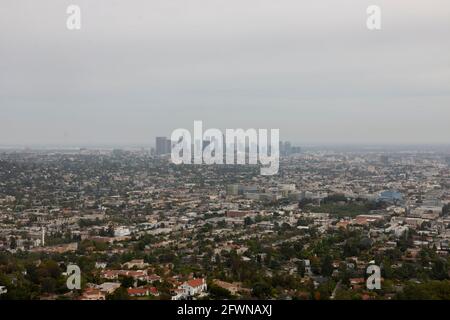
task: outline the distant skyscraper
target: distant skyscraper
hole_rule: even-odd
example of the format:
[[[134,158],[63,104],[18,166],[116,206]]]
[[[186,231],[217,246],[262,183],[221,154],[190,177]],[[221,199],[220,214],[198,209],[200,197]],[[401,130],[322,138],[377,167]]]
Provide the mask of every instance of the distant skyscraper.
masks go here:
[[[297,154],[301,152],[301,148],[300,147],[292,146],[292,144],[288,141],[284,142],[280,142],[279,151],[281,156],[289,156],[295,154]]]
[[[386,155],[381,155],[380,158],[380,162],[384,165],[388,165],[389,163],[389,157]]]
[[[155,151],[156,155],[161,155],[170,154],[171,152],[171,141],[165,137],[156,137],[156,147]]]

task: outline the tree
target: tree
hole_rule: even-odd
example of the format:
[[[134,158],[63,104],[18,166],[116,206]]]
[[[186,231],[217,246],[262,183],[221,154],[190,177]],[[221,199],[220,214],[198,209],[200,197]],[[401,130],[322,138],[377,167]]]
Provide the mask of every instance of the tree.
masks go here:
[[[437,258],[434,262],[433,266],[431,271],[433,279],[440,280],[448,279],[448,266],[445,260],[441,259],[442,258]]]
[[[134,282],[133,278],[127,276],[124,276],[120,277],[121,286],[125,288],[128,288],[133,287],[134,283]]]
[[[272,289],[270,285],[264,282],[258,282],[253,286],[252,291],[253,295],[260,299],[266,299],[271,297],[272,295]]]
[[[228,290],[224,288],[218,286],[214,284],[210,284],[208,287],[208,289],[210,293],[211,298],[214,299],[219,300],[228,299],[232,298],[231,292]]]
[[[318,258],[316,257],[311,257],[310,259],[311,271],[315,274],[317,275],[320,274],[320,262]]]
[[[43,292],[48,293],[54,293],[56,289],[57,285],[57,283],[55,279],[50,277],[45,277],[47,278],[42,279],[41,288]]]
[[[450,281],[443,281],[431,281],[424,283],[420,284],[409,282],[408,283],[402,292],[397,295],[400,300],[450,300]]]
[[[305,271],[306,273],[305,267],[305,263],[302,261],[300,261],[297,265],[297,271],[300,276],[303,277],[305,276]]]
[[[400,238],[399,239],[398,244],[398,248],[403,252],[407,250],[405,249],[412,247],[413,243],[413,237],[412,232],[408,230],[409,231],[404,232]]]
[[[346,241],[345,242],[343,249],[343,254],[345,257],[358,256],[360,251],[358,245],[358,244],[355,239],[351,238]]]
[[[449,204],[445,204],[442,209],[442,216],[448,216],[450,213],[450,202]]]
[[[244,222],[245,226],[248,226],[252,224],[253,222],[252,218],[250,217],[245,217]]]
[[[323,203],[343,202],[347,202],[347,199],[345,195],[341,194],[334,194],[329,196],[325,198],[324,197]]]
[[[106,299],[109,300],[129,300],[130,297],[129,296],[126,288],[120,287],[114,291],[114,293],[107,295]]]
[[[15,237],[11,237],[10,240],[10,248],[12,249],[16,249],[17,247],[17,241]]]
[[[333,271],[333,261],[331,256],[329,255],[327,255],[322,259],[321,264],[321,274],[328,277],[332,275]]]

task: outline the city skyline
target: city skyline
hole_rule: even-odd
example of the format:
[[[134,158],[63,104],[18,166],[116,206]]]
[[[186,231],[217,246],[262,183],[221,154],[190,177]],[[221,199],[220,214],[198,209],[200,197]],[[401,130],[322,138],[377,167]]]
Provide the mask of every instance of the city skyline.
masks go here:
[[[169,318],[274,318],[309,308],[317,316],[329,312],[335,317],[342,307],[343,314],[360,319],[368,309],[362,301],[398,308],[401,301],[413,301],[401,315],[435,312],[416,301],[450,300],[450,0],[322,0],[318,1],[276,0],[0,0],[0,310],[10,307],[16,316],[23,310],[46,313],[52,300],[64,310],[50,314],[64,315],[72,301],[92,301],[89,308],[76,308],[71,316],[101,318],[109,311],[118,319],[128,319],[140,304],[145,314],[161,314]],[[362,313],[340,303],[320,308],[328,300],[361,301]]]

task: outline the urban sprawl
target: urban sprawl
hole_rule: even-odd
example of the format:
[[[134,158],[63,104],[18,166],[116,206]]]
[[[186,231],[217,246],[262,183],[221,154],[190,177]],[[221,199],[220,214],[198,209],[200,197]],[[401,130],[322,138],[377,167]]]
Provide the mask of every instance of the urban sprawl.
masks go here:
[[[176,165],[171,163],[167,139],[159,136],[154,150],[140,149],[102,149],[82,148],[65,150],[33,149],[0,149],[0,299],[75,299],[80,300],[149,299],[180,300],[187,299],[450,299],[449,255],[450,225],[450,152],[442,148],[300,148],[282,141],[279,174],[271,176],[261,176],[259,165]],[[371,264],[381,268],[381,289],[370,290],[366,285],[367,269]],[[77,265],[81,272],[81,288],[68,289],[68,265]]]

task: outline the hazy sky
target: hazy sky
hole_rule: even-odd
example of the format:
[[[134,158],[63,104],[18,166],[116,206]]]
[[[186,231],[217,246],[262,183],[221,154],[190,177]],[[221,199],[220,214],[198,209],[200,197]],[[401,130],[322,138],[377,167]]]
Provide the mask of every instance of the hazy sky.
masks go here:
[[[205,128],[279,128],[281,138],[301,143],[450,143],[450,1],[446,0],[203,0],[0,0],[0,145],[67,144],[153,144],[156,135],[169,135],[176,128],[193,129],[193,120],[203,120]],[[382,8],[382,31],[369,31],[366,27],[366,8],[373,3]],[[82,29],[78,31],[66,30],[66,8],[70,3],[81,6]]]

